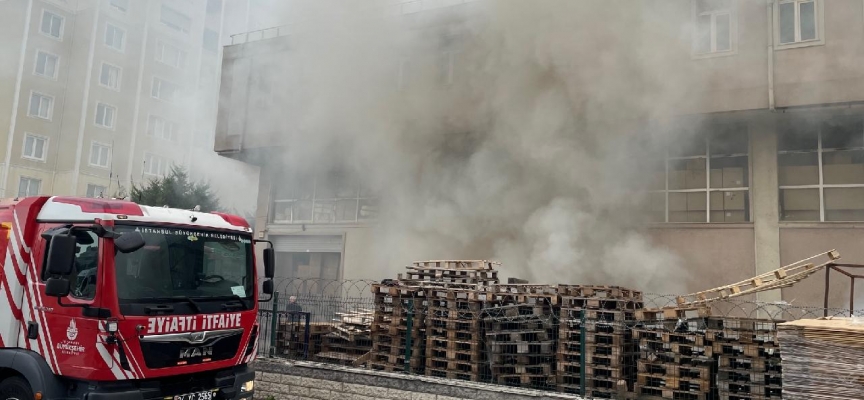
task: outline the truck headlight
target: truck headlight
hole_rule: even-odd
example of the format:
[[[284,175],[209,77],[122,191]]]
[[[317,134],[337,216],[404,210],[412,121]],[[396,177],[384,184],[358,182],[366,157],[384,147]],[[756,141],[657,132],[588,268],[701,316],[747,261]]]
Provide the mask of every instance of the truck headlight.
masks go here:
[[[241,387],[241,393],[246,392],[250,392],[254,390],[254,382],[255,381],[251,380],[250,381],[246,381]]]

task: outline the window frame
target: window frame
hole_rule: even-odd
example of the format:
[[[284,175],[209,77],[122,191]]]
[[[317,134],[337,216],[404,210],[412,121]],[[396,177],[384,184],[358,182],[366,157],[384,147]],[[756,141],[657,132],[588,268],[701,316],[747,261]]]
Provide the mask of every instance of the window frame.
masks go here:
[[[35,134],[30,132],[25,132],[24,139],[22,142],[21,157],[28,160],[42,162],[46,162],[50,139],[49,137],[42,135]],[[42,157],[37,157],[26,154],[26,142],[29,137],[39,140],[40,139],[44,141],[42,152]],[[34,152],[35,150],[35,142],[34,144]]]
[[[114,51],[125,54],[127,34],[128,33],[126,29],[122,28],[115,24],[107,22],[105,26],[103,37],[103,44],[108,48]],[[108,33],[111,28],[115,29],[113,30],[122,32],[122,37],[120,41],[120,47],[115,47],[112,42],[109,45],[108,38]],[[115,33],[116,38],[116,32]]]
[[[19,176],[19,183],[18,187],[17,198],[29,197],[33,196],[37,196],[41,193],[41,189],[42,179],[32,177],[23,175]],[[21,196],[21,184],[25,179],[28,182],[27,189],[28,194]],[[29,194],[32,182],[36,182],[38,185],[36,193],[32,195]]]
[[[27,116],[30,117],[41,119],[49,121],[52,121],[53,117],[53,113],[54,107],[55,97],[39,91],[31,90],[30,95],[28,99]],[[41,96],[50,100],[48,107],[47,117],[43,117],[40,115],[31,113],[31,109],[32,99],[34,95]],[[39,109],[41,111],[41,101]]]
[[[825,41],[824,0],[779,0],[774,5],[773,10],[774,46],[775,50],[782,50],[824,45]],[[800,3],[814,2],[815,21],[816,27],[815,31],[817,36],[816,39],[800,41],[800,26],[801,22],[800,15]],[[789,3],[794,3],[794,31],[795,41],[787,43],[781,43],[780,18],[780,5]]]
[[[146,135],[161,140],[172,142],[176,142],[178,135],[178,123],[158,115],[150,113],[147,119],[147,126]],[[155,129],[154,124],[157,120],[162,122],[162,130],[159,135],[151,133],[151,129]],[[165,138],[165,127],[168,125],[172,126],[171,127],[170,137]]]
[[[186,36],[191,35],[192,30],[192,26],[193,20],[188,14],[184,13],[177,9],[167,6],[164,1],[160,6],[159,11],[159,23],[162,27],[175,34]],[[179,15],[184,17],[189,20],[189,25],[184,31],[183,27],[176,27],[171,24],[165,22],[163,15],[163,9],[169,10]]]
[[[161,178],[167,175],[167,169],[168,159],[149,152],[145,152],[143,156],[143,166],[142,171],[143,175],[153,177]],[[148,156],[150,159],[150,161],[159,160],[159,170],[157,173],[153,173],[150,169],[153,164],[152,162],[148,164]]]
[[[107,169],[110,168],[112,155],[112,146],[107,143],[96,141],[91,141],[90,151],[88,159],[88,164],[92,167]],[[92,163],[93,159],[94,150],[98,145],[100,152],[97,161],[101,158],[101,150],[102,148],[106,149],[106,161],[104,165]]]
[[[169,43],[161,39],[157,39],[156,44],[156,48],[154,54],[154,59],[158,62],[167,66],[181,70],[185,68],[186,55],[186,51],[179,47]],[[175,65],[167,62],[164,58],[165,48],[170,48],[175,49],[178,53],[178,63]]]
[[[65,17],[50,10],[43,7],[42,17],[41,15],[40,22],[39,33],[45,36],[53,39],[62,42],[63,40],[65,29]],[[42,30],[45,20],[46,14],[50,14],[55,17],[59,18],[60,21],[59,36],[54,36],[48,32],[47,33]]]
[[[115,130],[117,121],[118,108],[111,104],[104,102],[100,101],[96,101],[94,109],[94,118],[93,122],[94,126],[105,129],[110,130]],[[109,108],[113,110],[110,126],[106,125],[100,123],[98,119],[100,105],[105,107],[107,109]]]
[[[151,97],[157,100],[171,104],[174,104],[178,93],[182,91],[182,87],[172,81],[154,75],[151,82]],[[175,92],[173,97],[169,99],[162,97],[162,93],[163,87],[161,83],[159,85],[159,96],[154,95],[154,91],[157,85],[156,86],[157,81],[158,81],[172,85],[175,87]]]
[[[85,197],[91,198],[99,198],[95,196],[97,187],[98,188],[102,188],[101,192],[103,196],[108,189],[108,187],[106,186],[101,185],[92,183],[88,183],[87,188],[85,193]],[[90,187],[94,188],[92,197],[90,195]]]
[[[122,84],[123,68],[114,64],[102,61],[100,65],[99,74],[99,85],[113,91],[120,92],[122,89]],[[103,70],[106,66],[109,67],[116,68],[118,72],[117,79],[117,87],[111,87],[110,85],[102,83],[102,74]]]
[[[698,13],[698,2],[701,0],[691,0],[691,25],[694,27],[691,35],[691,57],[694,59],[699,59],[720,57],[736,55],[738,52],[738,6],[736,0],[730,0],[728,8],[709,11]],[[708,52],[699,52],[697,46],[698,36],[699,32],[698,27],[698,18],[709,14],[711,18],[710,28],[710,48]],[[729,15],[729,40],[730,48],[727,50],[717,50],[717,27],[716,20],[719,15]]]
[[[746,139],[747,149],[746,153],[720,154],[711,154],[711,140],[714,130],[710,129],[710,126],[702,131],[706,134],[696,135],[705,141],[705,151],[703,155],[689,156],[669,156],[669,146],[664,146],[664,189],[652,189],[645,191],[649,194],[664,194],[664,213],[662,221],[651,221],[651,223],[662,224],[747,224],[753,222],[752,201],[752,149],[749,130],[746,133]],[[725,158],[742,157],[747,157],[747,166],[745,171],[747,186],[729,188],[717,187],[711,187],[711,159],[721,157]],[[705,170],[706,180],[704,188],[686,189],[672,189],[669,184],[670,178],[670,163],[697,159],[705,161]],[[670,205],[669,196],[674,193],[704,193],[706,197],[705,210],[705,219],[701,221],[670,221]],[[716,192],[720,193],[733,192],[746,192],[744,211],[747,218],[743,221],[711,221],[711,212],[720,210],[712,210],[711,203],[711,194]]]
[[[58,79],[59,74],[60,56],[54,53],[38,48],[37,48],[34,56],[33,75],[41,77],[55,81]],[[53,76],[38,73],[37,71],[39,58],[39,54],[44,54],[55,58],[54,72]]]
[[[843,149],[830,148],[826,149],[823,145],[823,136],[824,124],[820,123],[817,127],[817,147],[815,151],[817,155],[818,179],[818,183],[814,184],[800,185],[781,185],[779,177],[782,167],[779,163],[779,156],[787,154],[793,154],[810,153],[814,152],[813,150],[777,150],[778,160],[778,191],[781,198],[784,190],[809,190],[818,189],[819,201],[819,220],[783,220],[784,209],[778,203],[778,209],[781,223],[836,223],[863,222],[861,221],[840,221],[826,220],[825,189],[864,188],[864,183],[860,184],[826,184],[824,172],[824,154],[842,151],[864,151],[864,147],[857,148]],[[862,129],[861,135],[864,136],[864,129]],[[782,138],[778,135],[778,141]]]
[[[373,222],[379,219],[380,211],[374,217],[366,218],[361,218],[361,205],[365,202],[378,202],[380,205],[380,196],[373,195],[369,195],[368,191],[363,191],[364,187],[358,179],[348,179],[354,188],[353,196],[347,197],[319,197],[318,192],[319,182],[326,180],[320,177],[310,178],[312,182],[312,191],[310,199],[301,199],[296,196],[292,196],[295,198],[277,198],[276,193],[271,193],[272,204],[274,212],[268,218],[271,223],[276,224],[296,224],[307,223],[332,225],[345,224],[356,224]],[[323,220],[315,217],[319,213],[319,204],[324,203],[332,203],[337,204],[341,201],[354,201],[354,219],[340,219],[336,216],[331,220]],[[307,201],[311,203],[310,207],[311,215],[309,219],[295,219],[293,204],[300,201]],[[289,203],[290,211],[286,219],[276,219],[276,205],[281,203]]]

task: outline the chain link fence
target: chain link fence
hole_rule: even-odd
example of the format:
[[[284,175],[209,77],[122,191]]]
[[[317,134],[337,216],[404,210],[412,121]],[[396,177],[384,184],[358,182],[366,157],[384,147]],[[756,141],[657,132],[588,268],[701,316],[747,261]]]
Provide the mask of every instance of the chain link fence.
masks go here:
[[[717,301],[709,307],[676,310],[676,295],[647,294],[616,287],[587,286],[495,285],[504,291],[477,291],[456,285],[434,288],[409,287],[366,280],[346,281],[299,280],[277,282],[277,293],[270,302],[261,304],[259,315],[261,330],[259,356],[313,361],[371,369],[578,394],[586,398],[624,399],[745,400],[782,398],[782,351],[778,337],[778,323],[795,320],[850,316],[849,309],[830,309],[746,300]]]

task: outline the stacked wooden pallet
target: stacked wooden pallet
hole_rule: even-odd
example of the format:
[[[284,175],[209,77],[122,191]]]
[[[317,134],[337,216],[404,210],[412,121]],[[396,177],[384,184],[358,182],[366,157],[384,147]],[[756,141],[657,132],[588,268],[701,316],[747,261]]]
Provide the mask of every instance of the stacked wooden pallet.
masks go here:
[[[706,339],[712,343],[718,366],[717,379],[718,395],[721,400],[747,400],[780,399],[782,390],[782,373],[776,321],[725,317],[727,318],[706,318]]]
[[[407,359],[409,371],[415,373],[423,373],[425,350],[425,324],[426,302],[422,288],[400,285],[387,285],[377,284],[372,286],[375,307],[373,320],[370,328],[371,332],[372,348],[366,362],[370,369],[389,371],[405,371]]]
[[[541,389],[549,389],[555,386],[553,370],[558,332],[558,295],[555,289],[546,285],[509,284],[493,286],[494,292],[488,300],[492,302],[483,311],[486,345],[489,355],[492,382],[503,385]]]
[[[482,260],[435,260],[433,261],[418,261],[407,267],[408,273],[398,275],[398,280],[411,285],[424,286],[449,287],[453,285],[470,285],[482,287],[487,287],[499,283],[498,271],[494,268],[500,264],[494,262]]]
[[[482,292],[472,289],[461,289],[426,287],[425,292],[428,304],[426,315],[426,354],[425,375],[472,381],[480,381],[488,376],[486,356],[484,349],[482,320],[480,315],[486,299]]]
[[[277,325],[276,354],[293,358],[303,359],[314,355],[321,352],[321,346],[324,336],[332,332],[334,326],[329,323],[310,323],[309,328],[308,353],[306,347],[306,330],[305,323],[282,321]]]
[[[344,364],[352,364],[359,358],[367,354],[371,349],[370,327],[373,316],[371,310],[347,313],[337,313],[338,318],[334,324],[332,332],[323,336],[321,344],[321,352],[314,354],[316,358],[322,361]]]
[[[613,286],[572,286],[558,285],[561,305],[556,375],[558,391],[580,394],[584,385],[585,395],[591,398],[618,398],[632,386],[637,350],[632,339],[630,326],[635,317],[635,310],[642,307],[642,292]]]
[[[715,372],[713,353],[713,347],[704,339],[704,318],[711,314],[708,308],[680,308],[669,307],[658,309],[641,309],[636,311],[637,326],[632,330],[639,352],[637,363],[637,377],[634,389],[636,395],[649,398],[666,399],[704,400],[713,399]]]
[[[858,318],[826,318],[799,320],[778,325],[778,338],[782,349],[783,375],[783,400],[808,400],[817,399],[832,400],[864,398],[864,370],[861,361],[864,357],[864,322]]]

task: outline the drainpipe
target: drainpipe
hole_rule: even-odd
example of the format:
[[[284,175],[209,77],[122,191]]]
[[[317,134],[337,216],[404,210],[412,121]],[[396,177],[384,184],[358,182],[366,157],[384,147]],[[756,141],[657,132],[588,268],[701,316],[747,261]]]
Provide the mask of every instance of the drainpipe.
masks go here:
[[[768,102],[769,111],[775,111],[774,80],[774,4],[774,0],[767,0],[767,12],[768,46],[767,50],[768,62]]]
[[[21,87],[23,78],[23,72],[27,46],[30,34],[30,30],[32,14],[33,0],[29,0],[27,6],[24,23],[24,28],[20,51],[20,55],[14,93],[12,111],[7,139],[5,158],[2,174],[2,189],[0,189],[0,197],[6,197],[10,167],[12,150],[13,145],[18,113]],[[59,62],[56,68],[58,76],[59,74]],[[26,105],[29,107],[29,97]]]

